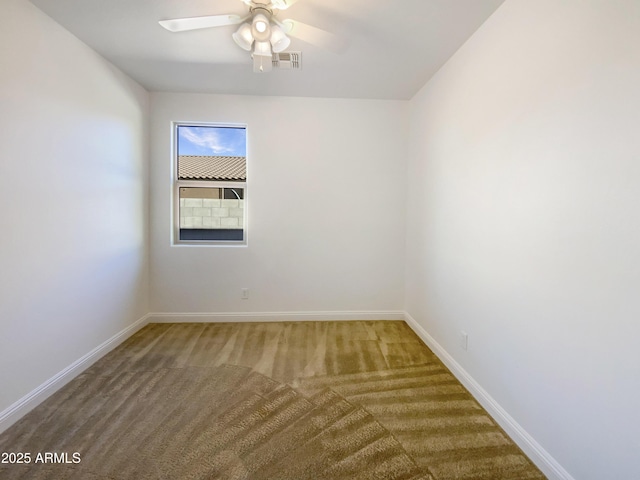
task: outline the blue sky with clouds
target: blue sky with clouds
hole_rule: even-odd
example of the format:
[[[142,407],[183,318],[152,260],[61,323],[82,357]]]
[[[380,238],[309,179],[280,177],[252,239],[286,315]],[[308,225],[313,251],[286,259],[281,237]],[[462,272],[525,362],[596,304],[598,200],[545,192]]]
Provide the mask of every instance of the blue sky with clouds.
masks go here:
[[[246,156],[246,128],[222,127],[196,126],[181,126],[178,126],[178,155],[236,156]]]

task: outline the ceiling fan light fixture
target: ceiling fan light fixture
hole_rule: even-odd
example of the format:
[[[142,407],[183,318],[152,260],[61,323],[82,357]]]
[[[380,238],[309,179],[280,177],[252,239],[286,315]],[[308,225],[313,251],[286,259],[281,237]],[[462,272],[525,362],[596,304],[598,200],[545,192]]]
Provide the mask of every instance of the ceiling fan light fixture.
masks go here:
[[[261,13],[254,14],[251,30],[254,39],[258,42],[264,42],[269,40],[271,36],[271,27],[268,19],[265,15]]]
[[[254,45],[253,55],[255,56],[259,56],[272,57],[272,52],[271,45],[268,41],[266,42],[260,42],[256,41]]]
[[[272,32],[270,40],[272,47],[273,53],[279,53],[283,51],[290,45],[291,41],[285,34],[283,30],[277,25],[271,25]]]
[[[177,32],[232,25],[240,25],[231,36],[235,43],[244,50],[250,52],[254,63],[254,71],[265,72],[271,70],[273,62],[277,68],[282,68],[278,62],[283,61],[295,66],[289,68],[299,68],[299,52],[282,53],[291,45],[291,36],[303,41],[341,54],[348,46],[348,42],[338,36],[319,28],[289,19],[281,20],[276,19],[279,10],[284,10],[295,4],[299,0],[240,0],[249,7],[249,14],[244,17],[235,14],[213,15],[198,17],[190,17],[159,21],[159,25],[172,32]],[[286,60],[295,56],[295,60]]]
[[[254,72],[261,73],[268,72],[272,70],[272,54],[271,45],[268,41],[264,42],[260,42],[256,41],[254,45],[253,56],[253,62]]]
[[[233,35],[232,33],[232,37],[236,44],[246,51],[251,51],[251,48],[254,41],[251,25],[247,23],[243,23]]]

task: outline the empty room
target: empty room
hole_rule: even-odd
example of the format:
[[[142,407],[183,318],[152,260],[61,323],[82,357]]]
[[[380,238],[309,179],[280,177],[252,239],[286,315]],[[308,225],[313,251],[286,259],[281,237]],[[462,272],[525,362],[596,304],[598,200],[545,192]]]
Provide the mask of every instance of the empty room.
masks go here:
[[[4,230],[0,243],[0,479],[100,480],[159,479],[632,480],[640,479],[640,357],[636,343],[640,330],[640,0],[216,0],[3,0],[0,24],[0,213]]]

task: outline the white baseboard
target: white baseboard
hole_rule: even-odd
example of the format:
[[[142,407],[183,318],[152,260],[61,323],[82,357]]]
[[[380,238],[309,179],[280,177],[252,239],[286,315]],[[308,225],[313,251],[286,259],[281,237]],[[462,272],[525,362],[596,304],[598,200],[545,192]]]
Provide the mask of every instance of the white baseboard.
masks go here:
[[[196,313],[165,313],[159,312],[149,314],[149,323],[188,323],[259,322],[300,321],[341,321],[364,320],[405,320],[404,311],[330,311],[322,312],[256,312]]]
[[[149,315],[147,314],[128,327],[119,332],[85,355],[61,371],[0,413],[0,434],[7,429],[34,408],[50,396],[69,382],[87,368],[131,336],[148,323]]]
[[[550,480],[575,480],[552,456],[507,413],[454,358],[408,313],[405,312],[405,321],[424,342],[433,351],[455,376],[470,392],[525,453]]]

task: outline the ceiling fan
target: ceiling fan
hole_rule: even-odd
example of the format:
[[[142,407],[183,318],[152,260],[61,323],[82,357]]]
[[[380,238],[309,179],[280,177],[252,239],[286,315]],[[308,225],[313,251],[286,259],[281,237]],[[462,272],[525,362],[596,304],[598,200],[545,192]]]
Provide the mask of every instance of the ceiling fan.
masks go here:
[[[254,64],[254,72],[264,72],[272,70],[272,54],[281,52],[287,48],[291,41],[289,36],[295,37],[308,43],[340,53],[347,47],[347,43],[341,38],[331,33],[313,26],[291,19],[277,20],[276,16],[280,10],[286,10],[298,0],[240,0],[249,6],[249,14],[243,17],[233,14],[216,15],[165,20],[158,21],[160,25],[171,32],[179,32],[207,28],[241,24],[232,37],[236,44],[245,50],[251,52]]]

